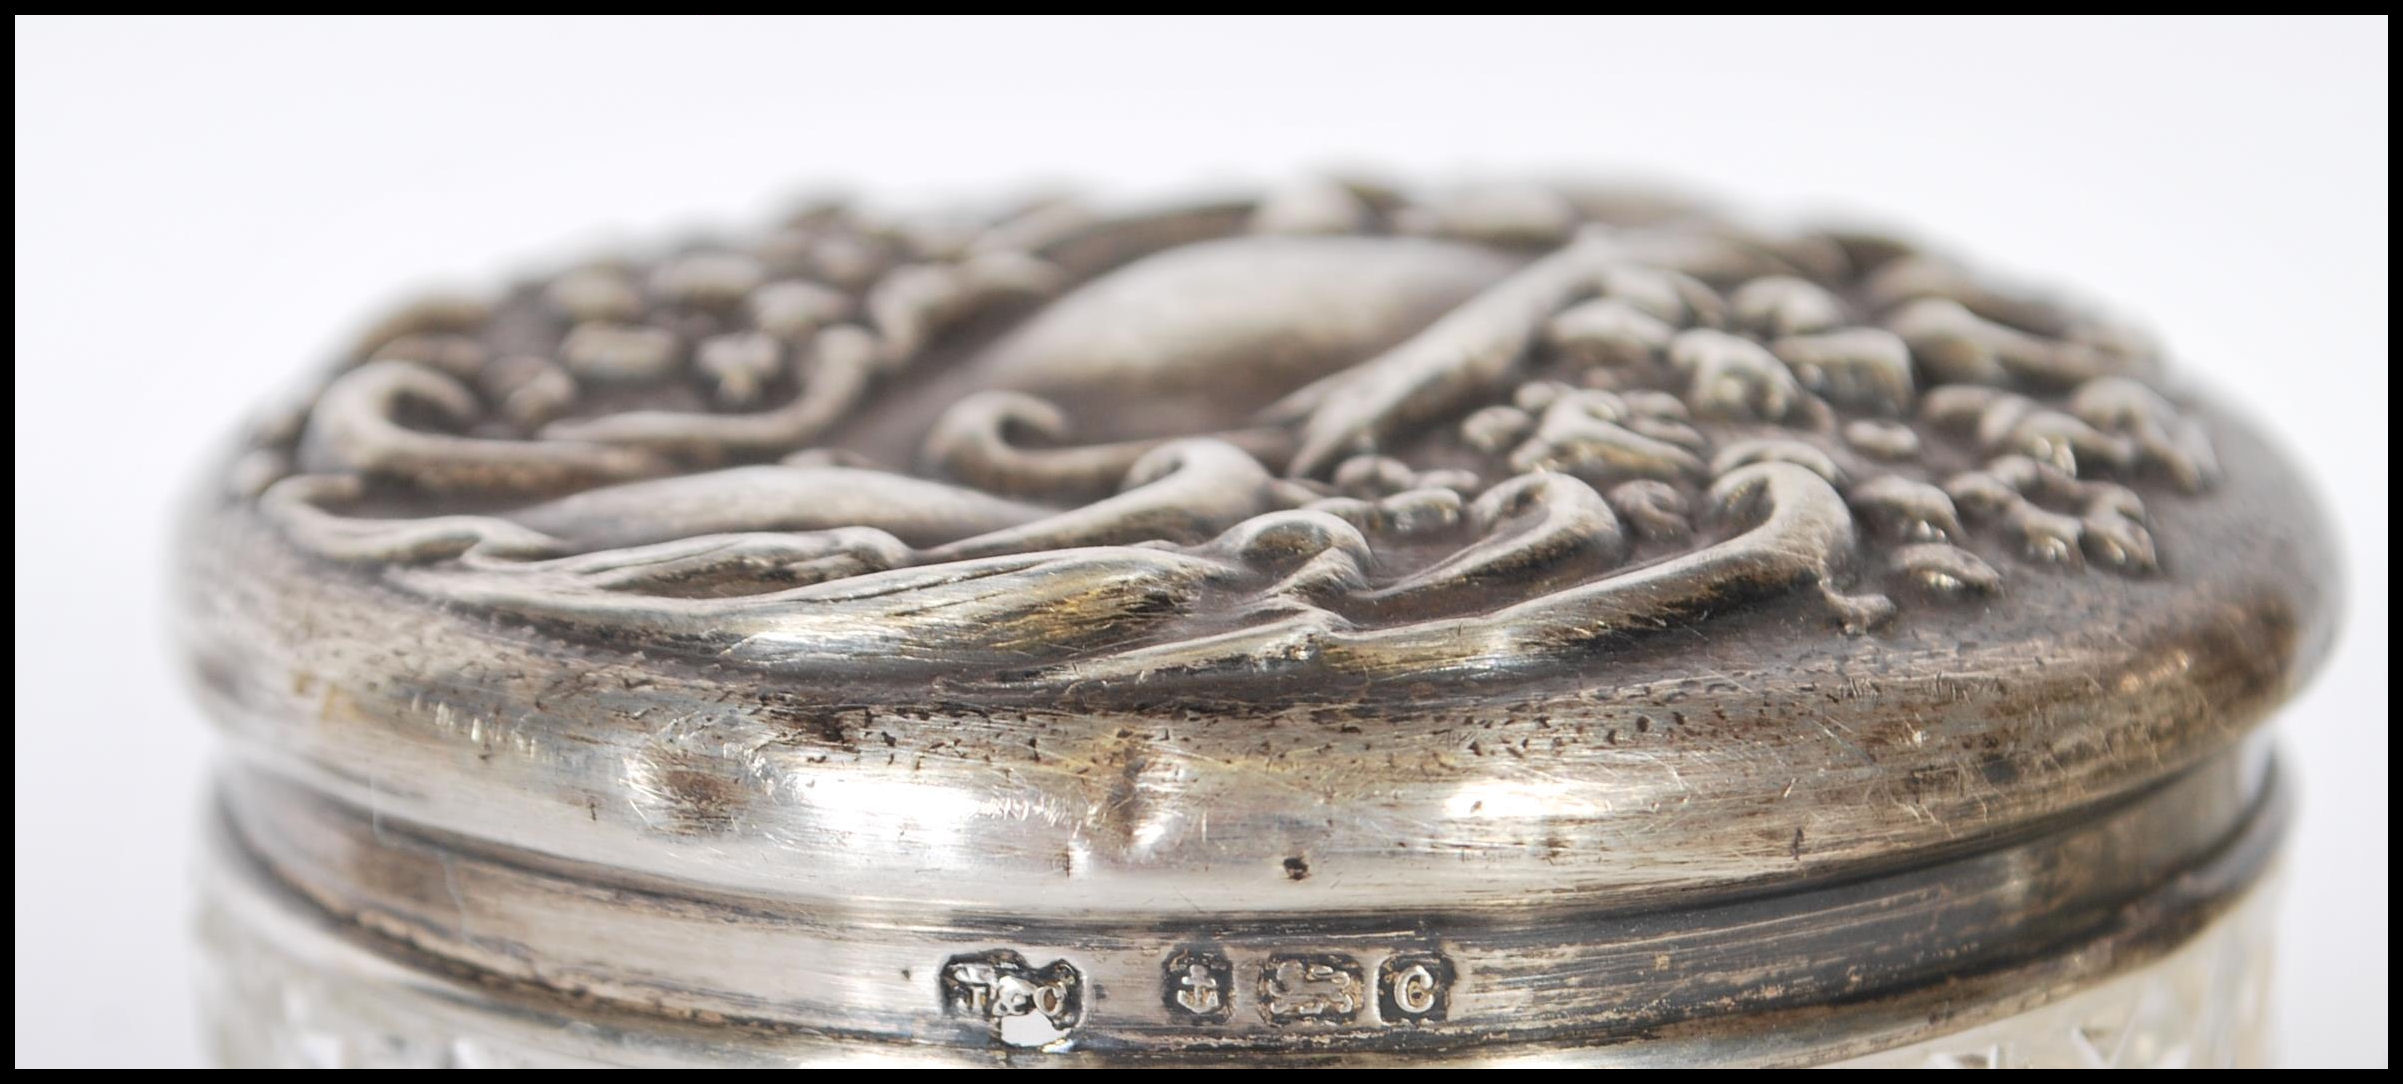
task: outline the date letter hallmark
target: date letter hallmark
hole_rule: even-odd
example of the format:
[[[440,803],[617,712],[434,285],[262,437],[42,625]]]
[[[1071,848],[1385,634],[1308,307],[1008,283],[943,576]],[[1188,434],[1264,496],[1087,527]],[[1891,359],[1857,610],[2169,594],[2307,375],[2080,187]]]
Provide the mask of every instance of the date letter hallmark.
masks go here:
[[[1450,989],[1454,979],[1454,966],[1444,957],[1434,953],[1407,953],[1389,957],[1380,965],[1378,984],[1379,1013],[1384,1022],[1417,1024],[1443,1021],[1448,1014]]]
[[[1162,1000],[1171,1021],[1189,1024],[1223,1024],[1230,1018],[1233,1008],[1233,965],[1223,953],[1203,948],[1185,948],[1177,951],[1163,962]]]
[[[940,982],[945,1011],[952,1016],[978,1020],[987,1025],[996,1041],[1009,1047],[1064,1050],[1084,1011],[1084,980],[1076,968],[1059,959],[1040,969],[1033,968],[1017,951],[997,950],[989,952],[951,957],[942,968]]]
[[[1272,955],[1261,968],[1258,986],[1263,1017],[1272,1025],[1283,1026],[1305,1023],[1344,1024],[1355,1020],[1364,1004],[1365,986],[1361,965],[1351,957],[1333,954]]]

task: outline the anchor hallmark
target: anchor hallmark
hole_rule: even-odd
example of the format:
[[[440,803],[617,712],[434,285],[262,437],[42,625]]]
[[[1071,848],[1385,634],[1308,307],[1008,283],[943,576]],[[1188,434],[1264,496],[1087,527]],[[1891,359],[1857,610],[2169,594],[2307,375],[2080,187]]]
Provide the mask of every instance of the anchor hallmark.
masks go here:
[[[1231,1017],[1233,1006],[1233,964],[1223,953],[1205,948],[1184,948],[1170,955],[1163,963],[1163,1003],[1173,1021],[1191,1024],[1222,1024]]]

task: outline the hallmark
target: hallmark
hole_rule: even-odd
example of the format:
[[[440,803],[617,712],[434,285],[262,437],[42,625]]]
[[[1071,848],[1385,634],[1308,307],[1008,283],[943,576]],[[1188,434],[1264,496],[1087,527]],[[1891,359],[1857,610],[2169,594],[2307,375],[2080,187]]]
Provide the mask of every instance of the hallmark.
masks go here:
[[[1449,960],[1439,954],[1428,952],[1400,954],[1387,958],[1379,967],[1378,988],[1379,1016],[1387,1023],[1421,1023],[1443,1021],[1448,1014],[1450,989],[1454,978],[1454,969]]]
[[[1007,1046],[1058,1049],[1082,1019],[1084,1008],[1084,980],[1078,969],[1059,959],[1040,969],[1033,968],[1019,952],[996,950],[952,957],[942,967],[940,982],[944,1007],[948,1015],[984,1021],[996,1040]]]
[[[1354,1021],[1363,1006],[1365,984],[1361,964],[1352,957],[1336,954],[1274,954],[1262,965],[1258,984],[1262,1014],[1269,1024],[1281,1026],[1301,1023],[1340,1024]]]
[[[1179,949],[1164,961],[1162,999],[1172,1021],[1191,1024],[1223,1024],[1232,1016],[1234,983],[1232,962],[1220,952],[1202,948]]]

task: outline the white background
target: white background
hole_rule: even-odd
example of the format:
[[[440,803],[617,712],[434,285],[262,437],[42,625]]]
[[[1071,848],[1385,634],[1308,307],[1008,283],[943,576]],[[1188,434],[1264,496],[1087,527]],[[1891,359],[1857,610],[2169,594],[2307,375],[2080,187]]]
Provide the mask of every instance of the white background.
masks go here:
[[[2287,719],[2305,796],[2292,858],[2279,1001],[2285,1054],[2296,1064],[2384,1065],[2387,1059],[2388,56],[2385,19],[2248,21],[1402,20],[359,21],[48,18],[16,23],[16,1062],[174,1066],[197,1059],[185,951],[187,866],[210,739],[186,702],[160,619],[170,503],[232,421],[404,287],[512,269],[613,236],[655,236],[681,225],[754,220],[816,181],[912,200],[1059,179],[1111,194],[1284,177],[1318,166],[1364,163],[1432,179],[1541,170],[1677,177],[1772,212],[1863,211],[2146,317],[2195,370],[2288,439],[2344,533],[2353,601],[2339,653]]]

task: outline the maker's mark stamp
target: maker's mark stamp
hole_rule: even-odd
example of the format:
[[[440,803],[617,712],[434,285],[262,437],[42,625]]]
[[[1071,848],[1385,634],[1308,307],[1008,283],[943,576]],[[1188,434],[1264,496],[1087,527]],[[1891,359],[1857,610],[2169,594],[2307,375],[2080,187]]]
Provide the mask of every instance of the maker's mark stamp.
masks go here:
[[[995,1039],[1007,1046],[1052,1049],[1061,1047],[1084,1016],[1085,983],[1080,971],[1062,959],[1035,969],[1017,951],[997,950],[952,957],[944,963],[939,980],[946,1013],[987,1023]]]

